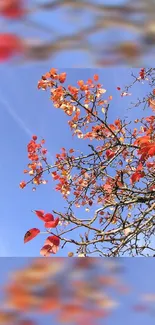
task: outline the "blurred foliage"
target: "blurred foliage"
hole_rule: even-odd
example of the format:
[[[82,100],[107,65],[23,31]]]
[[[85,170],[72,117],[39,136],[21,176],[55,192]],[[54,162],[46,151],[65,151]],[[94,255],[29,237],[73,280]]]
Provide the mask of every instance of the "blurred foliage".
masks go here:
[[[69,260],[64,258],[43,259],[41,258],[32,258],[27,261],[24,266],[10,269],[3,287],[3,299],[1,300],[0,317],[0,324],[34,325],[38,323],[36,319],[38,316],[40,322],[42,315],[47,323],[46,318],[49,315],[52,322],[54,318],[56,323],[68,323],[80,325],[85,323],[96,324],[100,321],[109,318],[116,309],[120,308],[120,300],[122,305],[121,297],[128,296],[135,289],[126,284],[124,273],[128,271],[125,264],[119,259],[102,260],[99,258],[74,258]],[[129,306],[130,309],[137,312],[145,312],[149,310],[147,304],[155,301],[155,294],[146,294],[140,297],[141,302],[134,306]],[[13,263],[18,264],[17,259],[13,259]]]
[[[85,53],[92,62],[91,66],[99,67],[111,65],[129,64],[133,66],[146,65],[150,65],[150,55],[154,56],[155,42],[155,0],[142,0],[107,1],[103,1],[87,0],[49,0],[43,1],[27,0],[0,0],[1,27],[0,38],[0,61],[3,62],[17,56],[20,63],[33,61],[45,61],[49,59],[54,58],[67,51],[68,55],[71,51]],[[81,61],[79,67],[84,65]]]

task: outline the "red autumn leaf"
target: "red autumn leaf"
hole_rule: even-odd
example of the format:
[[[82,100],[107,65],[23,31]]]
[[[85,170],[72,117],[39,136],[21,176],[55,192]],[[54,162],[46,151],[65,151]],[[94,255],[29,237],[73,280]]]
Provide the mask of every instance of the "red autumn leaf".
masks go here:
[[[44,221],[47,222],[54,221],[54,218],[52,214],[50,213],[48,213],[44,215]]]
[[[131,184],[132,184],[140,180],[140,178],[141,178],[146,175],[145,174],[144,172],[138,172],[140,171],[136,172],[131,176],[130,181],[131,179]]]
[[[137,167],[136,171],[140,171],[140,173],[143,167],[142,163],[140,163]]]
[[[52,235],[54,236],[50,236],[46,239],[46,243],[49,244],[53,244],[57,246],[59,246],[60,242],[60,240],[58,236]]]
[[[151,99],[149,99],[148,102],[149,106],[151,107],[154,112],[155,110],[155,100]]]
[[[60,243],[60,239],[57,236],[53,235],[54,236],[50,236],[46,239],[45,244],[40,251],[40,254],[44,256],[50,256],[52,254],[56,254],[58,252]]]
[[[14,19],[18,19],[24,16],[26,12],[26,11],[23,6],[23,1],[21,0],[3,0],[3,2],[4,3],[0,4],[0,13],[7,18]]]
[[[35,135],[33,135],[32,138],[35,142],[37,140],[37,136]]]
[[[74,149],[70,149],[69,152],[69,153],[73,153],[75,150]]]
[[[146,166],[149,168],[155,167],[155,163],[151,162],[146,162]]]
[[[40,230],[36,228],[33,228],[28,231],[26,233],[24,237],[24,243],[26,243],[36,237],[40,232]]]
[[[43,221],[44,221],[44,210],[35,210],[35,214]]]
[[[43,148],[42,150],[42,154],[45,155],[47,153],[47,149]]]
[[[25,181],[21,181],[23,182],[20,182],[19,186],[21,186],[19,187],[23,189],[26,185],[26,182]]]
[[[58,237],[54,235],[53,236],[49,236],[47,239],[46,238],[45,245],[50,245],[51,247],[50,253],[52,254],[56,254],[59,249],[60,241],[59,237]]]
[[[99,80],[99,78],[98,74],[94,74],[94,80],[97,81]]]
[[[107,150],[106,153],[107,158],[110,159],[114,157],[115,153],[113,151],[109,150]]]
[[[84,85],[84,81],[82,80],[80,80],[76,83],[81,87]]]
[[[17,35],[10,33],[1,33],[0,36],[0,61],[5,61],[11,58],[11,57],[19,52],[19,54],[22,50],[22,46],[21,45],[22,43],[20,39]]]
[[[136,140],[134,143],[134,145],[138,145],[137,144],[141,146],[145,144],[148,144],[150,140],[150,136],[142,136],[144,137],[140,137],[137,139]]]
[[[153,156],[155,155],[155,145],[154,145],[149,149],[148,154],[148,155]]]
[[[49,245],[45,245],[41,248],[40,253],[42,256],[50,256],[51,254],[51,245],[47,244]]]
[[[64,83],[66,79],[66,73],[64,72],[59,75],[59,79],[60,83]]]
[[[45,222],[45,228],[54,228],[58,225],[59,221],[59,218],[57,218],[53,221]]]

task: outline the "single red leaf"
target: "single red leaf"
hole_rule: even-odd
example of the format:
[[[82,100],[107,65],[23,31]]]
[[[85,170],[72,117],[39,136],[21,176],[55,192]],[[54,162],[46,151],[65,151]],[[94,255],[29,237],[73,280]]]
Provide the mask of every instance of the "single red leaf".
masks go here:
[[[149,106],[151,107],[154,112],[155,110],[155,100],[151,99],[149,99],[148,102]]]
[[[47,237],[46,242],[45,240],[45,244],[49,245],[53,245],[58,246],[60,245],[60,241],[59,237],[56,236],[55,235]]]
[[[44,221],[44,210],[34,210],[36,215],[43,221]]]
[[[0,33],[0,62],[6,61],[7,60],[11,58],[11,57],[19,52],[19,54],[22,50],[22,42],[18,36],[14,34],[10,33]]]
[[[50,256],[50,254],[55,254],[57,253],[59,249],[60,241],[59,237],[58,237],[54,235],[53,236],[49,236],[46,240],[44,245],[40,251],[40,254],[44,256]]]
[[[32,138],[35,142],[37,140],[37,136],[35,135],[33,135]]]
[[[153,156],[155,155],[155,145],[154,145],[149,149],[148,154],[148,155]]]
[[[24,243],[26,243],[31,240],[35,237],[40,233],[40,230],[37,228],[33,228],[28,231],[26,233],[24,237]]]
[[[132,184],[140,180],[140,178],[144,177],[145,175],[145,173],[143,172],[138,172],[140,171],[136,172],[132,175],[130,179]]]
[[[50,213],[46,213],[44,216],[44,220],[45,222],[54,221],[54,216]]]
[[[111,150],[107,150],[106,153],[107,158],[110,159],[114,157],[115,155],[115,153]]]
[[[21,181],[23,182],[20,182],[19,186],[21,186],[19,187],[23,189],[26,185],[26,182],[25,181]]]
[[[59,218],[57,218],[53,221],[45,222],[45,228],[54,228],[58,225],[59,221]]]
[[[94,74],[94,75],[93,77],[96,82],[97,80],[98,82],[99,78],[98,74]]]
[[[21,0],[4,0],[6,1],[1,1],[3,2],[0,8],[0,14],[1,14],[7,18],[12,19],[17,19],[21,18],[26,14],[26,10],[25,10],[23,1]]]
[[[47,244],[49,245],[45,245],[41,248],[40,253],[41,255],[46,256],[50,256],[51,254],[51,245]]]

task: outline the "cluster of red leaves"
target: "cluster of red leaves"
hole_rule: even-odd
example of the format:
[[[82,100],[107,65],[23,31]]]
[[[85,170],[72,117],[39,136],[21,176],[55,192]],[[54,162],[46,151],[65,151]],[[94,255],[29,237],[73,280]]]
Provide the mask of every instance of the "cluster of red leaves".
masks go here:
[[[98,101],[98,105],[102,105],[108,102],[105,100],[99,100],[102,95],[107,91],[101,88],[102,86],[101,84],[97,83],[99,78],[96,73],[93,78],[94,82],[92,79],[88,79],[86,83],[82,80],[77,81],[79,88],[69,85],[67,89],[66,89],[61,85],[58,84],[64,83],[66,79],[66,73],[64,72],[60,74],[57,73],[57,69],[53,68],[48,72],[42,76],[42,79],[38,83],[38,89],[46,90],[47,88],[51,88],[51,99],[53,103],[56,108],[61,108],[68,116],[72,116],[74,112],[75,113],[72,119],[69,123],[70,127],[74,129],[76,128],[76,123],[78,121],[80,114],[80,109],[73,104],[79,99],[80,92],[84,92],[85,97],[84,102],[85,107],[87,111],[87,115],[86,120],[84,124],[85,126],[90,120],[90,112],[91,110],[87,107],[89,103],[92,103],[94,99],[94,95],[92,94],[92,90],[96,90],[96,98]],[[112,96],[109,96],[109,100],[112,100]],[[76,133],[80,132],[80,130],[76,130]],[[69,100],[66,99],[67,95],[69,98]],[[95,114],[97,115],[97,111]]]
[[[53,235],[51,236],[50,236],[46,239],[45,243],[40,252],[40,254],[44,256],[48,256],[51,254],[56,254],[59,248],[60,242],[59,236]],[[54,216],[50,213],[44,213],[44,210],[34,210],[35,214],[44,222],[44,227],[48,229],[55,228],[56,228],[59,222],[59,218],[58,217],[54,219]],[[26,243],[28,242],[37,236],[40,232],[41,231],[37,228],[33,228],[26,232],[26,233],[24,237],[24,243]],[[50,234],[50,231],[49,232]]]
[[[105,267],[106,262],[101,265],[96,259],[72,259],[72,262],[66,263],[66,258],[60,259],[54,258],[54,260],[46,259],[34,259],[20,270],[11,271],[11,281],[7,282],[4,287],[2,304],[13,307],[13,312],[9,310],[0,310],[0,323],[4,324],[6,323],[18,325],[35,325],[35,316],[43,315],[46,321],[46,315],[55,316],[58,324],[71,323],[79,325],[83,325],[86,323],[93,325],[100,320],[104,321],[106,317],[110,316],[113,311],[117,306],[119,297],[127,293],[119,290],[124,287],[122,277],[120,281],[118,276],[112,273],[110,269],[106,270]],[[33,316],[33,322],[31,322],[31,312]],[[118,297],[116,298],[116,292]]]
[[[33,177],[32,183],[37,185],[41,184],[45,184],[48,182],[42,179],[43,170],[42,163],[45,162],[45,164],[47,159],[46,157],[47,149],[43,148],[43,143],[44,145],[45,141],[43,138],[40,142],[41,143],[36,143],[37,137],[36,135],[32,135],[32,141],[31,139],[27,146],[28,153],[28,157],[31,162],[31,163],[28,164],[28,168],[31,170],[24,170],[24,174],[28,173],[29,175]],[[20,188],[24,188],[27,184],[24,180],[20,184]]]
[[[44,222],[44,227],[47,228],[54,228],[58,225],[59,221],[59,220],[58,216],[55,220],[54,217],[51,213],[46,213],[45,215],[44,210],[36,210],[34,211],[37,216]]]
[[[24,52],[25,44],[22,38],[21,38],[15,34],[10,32],[5,32],[1,33],[0,34],[0,62],[4,62],[11,59],[16,55],[20,55]],[[0,3],[0,15],[7,19],[12,20],[21,19],[26,15],[27,11],[24,6],[24,1],[22,0],[1,0]]]
[[[122,172],[118,169],[115,176],[103,178],[101,186],[97,182],[97,175],[94,170],[81,167],[79,174],[70,175],[75,162],[80,158],[68,154],[65,148],[61,148],[62,152],[56,155],[55,166],[56,170],[51,172],[53,179],[58,181],[55,189],[61,193],[66,200],[72,189],[74,189],[73,194],[75,198],[73,201],[76,207],[87,205],[93,206],[93,198],[97,199],[98,204],[106,204],[110,202],[115,205],[114,185],[119,188],[121,194],[123,195],[123,190],[124,184],[123,177],[128,175],[132,186],[147,174],[147,169],[154,168],[154,162],[146,161],[155,156],[155,144],[154,127],[155,120],[154,115],[143,119],[148,124],[141,128],[139,132],[135,127],[131,135],[132,139],[131,145],[123,142],[127,139],[126,130],[123,126],[123,122],[119,118],[115,120],[113,124],[108,124],[98,117],[98,124],[91,126],[91,122],[96,123],[96,118],[98,114],[97,108],[105,104],[108,105],[108,100],[112,100],[112,96],[107,100],[100,98],[106,91],[98,81],[99,77],[95,74],[93,79],[88,79],[86,83],[82,80],[77,81],[79,88],[69,85],[67,89],[61,85],[66,79],[66,72],[58,74],[57,69],[53,68],[47,73],[46,73],[38,83],[38,89],[46,90],[50,88],[52,102],[56,108],[61,108],[66,114],[70,116],[74,115],[68,123],[76,135],[80,138],[94,140],[105,140],[105,143],[95,148],[98,152],[98,156],[103,162],[99,168],[104,169],[106,164],[111,164],[119,154],[118,165],[124,166]],[[48,165],[45,157],[43,157],[47,150],[42,148],[42,144],[36,144],[37,137],[33,135],[33,138],[28,145],[28,158],[33,162],[27,166],[31,168],[30,172],[23,171],[33,176],[33,183],[38,185],[42,183],[41,177],[44,171],[40,160],[42,159]],[[41,254],[48,256],[51,252],[54,253],[58,250],[60,239],[58,235],[57,238],[51,236],[47,238],[44,246],[41,251]],[[35,211],[38,216],[45,224],[45,228],[54,228],[58,223],[60,219],[56,219],[50,214],[44,215],[44,211]],[[117,223],[119,216],[113,213],[113,219],[109,213],[105,213],[102,210],[99,214],[104,215],[104,219],[111,223]],[[84,134],[81,130],[82,127],[88,128],[88,123],[92,129]],[[86,114],[82,119],[81,117],[81,107]],[[26,186],[26,182],[21,182],[20,187],[22,188]],[[137,164],[135,150],[140,157]],[[69,153],[72,154],[76,151],[70,148]],[[129,93],[122,92],[121,96],[125,96]],[[145,72],[145,69],[141,69],[140,75]],[[82,94],[83,102],[79,102]],[[37,235],[36,227],[33,233]],[[91,191],[84,191],[87,187]],[[134,166],[129,164],[134,161]],[[153,97],[155,94],[155,90],[153,90]],[[102,223],[103,218],[98,222]],[[118,91],[122,88],[117,87]],[[155,188],[151,186],[150,190]],[[93,104],[95,99],[95,106]]]
[[[140,137],[133,143],[135,144],[139,144],[137,145],[141,148],[138,150],[138,154],[141,155],[140,160],[140,161],[144,163],[144,161],[150,157],[151,157],[155,156],[155,141],[151,140],[151,139],[150,135],[145,135],[147,136]]]
[[[145,77],[145,68],[142,68],[139,73],[140,79],[144,79]]]

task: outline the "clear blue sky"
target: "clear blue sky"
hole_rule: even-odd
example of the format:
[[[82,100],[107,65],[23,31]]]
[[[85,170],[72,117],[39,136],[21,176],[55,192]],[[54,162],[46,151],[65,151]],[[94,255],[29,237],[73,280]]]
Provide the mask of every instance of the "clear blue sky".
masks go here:
[[[106,325],[120,324],[124,324],[131,325],[131,323],[138,324],[147,324],[153,325],[155,317],[153,304],[149,303],[148,304],[150,307],[150,312],[135,312],[132,307],[142,303],[142,294],[155,294],[155,284],[154,279],[155,265],[153,259],[145,258],[125,258],[121,259],[121,263],[124,268],[124,272],[118,273],[117,276],[121,279],[121,283],[125,285],[130,288],[130,292],[125,295],[119,295],[112,290],[112,291],[108,289],[107,293],[109,294],[112,299],[119,301],[120,305],[113,312],[111,316],[107,318]],[[32,263],[32,259],[28,258],[1,258],[0,281],[0,286],[5,285],[6,281],[8,282],[9,276],[12,272],[17,270]],[[37,316],[37,314],[34,314],[34,319],[37,319],[39,325],[46,322],[47,325],[51,324],[52,316]],[[66,259],[65,265],[69,268],[71,264],[71,260]],[[96,272],[100,272],[99,267],[101,267],[100,264],[95,263],[98,265]],[[117,258],[118,265],[120,262]],[[104,269],[104,262],[103,264],[103,271]],[[26,315],[30,317],[29,313]],[[111,275],[111,272],[108,274]]]

